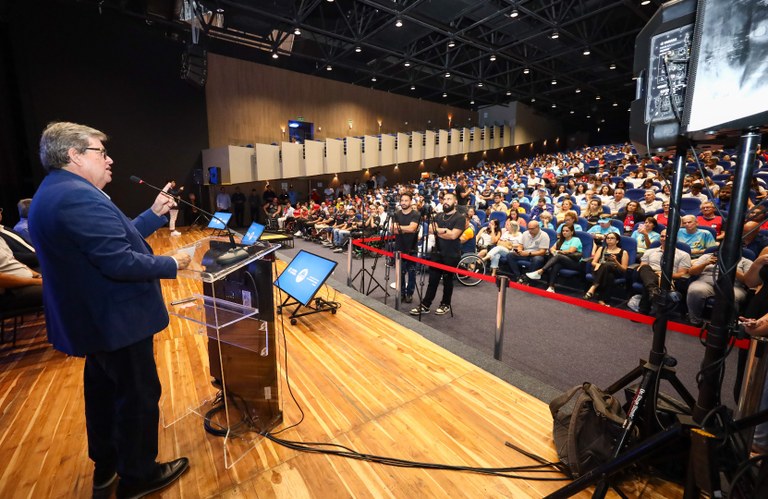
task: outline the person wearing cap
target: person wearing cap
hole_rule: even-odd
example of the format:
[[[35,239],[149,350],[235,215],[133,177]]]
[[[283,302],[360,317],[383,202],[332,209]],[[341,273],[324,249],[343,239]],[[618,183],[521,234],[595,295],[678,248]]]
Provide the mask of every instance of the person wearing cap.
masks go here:
[[[701,180],[696,180],[691,183],[689,192],[684,193],[682,197],[687,198],[694,198],[699,199],[702,203],[708,201],[708,196],[702,192],[704,185]]]
[[[621,235],[619,229],[611,224],[611,219],[610,215],[603,213],[600,217],[597,225],[591,228],[587,231],[596,241],[600,241],[609,233],[613,233]]]
[[[530,204],[530,199],[526,197],[524,188],[518,188],[516,194],[517,197],[515,199],[522,203],[523,202]]]

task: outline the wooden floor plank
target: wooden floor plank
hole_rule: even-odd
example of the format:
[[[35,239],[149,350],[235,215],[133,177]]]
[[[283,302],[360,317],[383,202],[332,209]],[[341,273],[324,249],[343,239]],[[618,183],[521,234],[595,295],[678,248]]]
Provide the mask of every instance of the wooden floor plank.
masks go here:
[[[557,459],[551,440],[551,418],[546,405],[406,328],[383,317],[338,291],[326,289],[320,292],[341,303],[338,315],[320,314],[300,318],[298,324],[282,323],[287,343],[288,372],[293,393],[306,414],[303,423],[278,435],[297,442],[322,441],[345,445],[362,452],[419,461],[469,466],[502,467],[529,465],[533,461],[504,445],[507,440],[548,460]],[[392,467],[338,457],[298,452],[263,439],[251,443],[252,450],[230,469],[225,469],[222,439],[205,433],[200,416],[189,411],[215,392],[210,383],[206,337],[197,325],[172,316],[169,328],[155,337],[155,350],[163,391],[161,406],[164,423],[175,423],[160,429],[160,461],[187,454],[192,464],[189,472],[176,484],[156,496],[167,498],[307,498],[350,497],[394,498],[497,497],[540,497],[557,489],[562,483],[496,477],[464,472]],[[44,341],[44,327],[39,324],[22,328],[16,349],[0,349],[0,497],[90,497],[92,466],[87,457],[82,390],[82,359],[69,358],[52,350]],[[654,479],[637,478],[622,486],[630,497],[682,497],[680,488]],[[203,233],[194,230],[174,239],[163,229],[149,240],[157,254],[203,237]],[[186,279],[161,283],[167,302],[200,291],[199,283]],[[284,414],[282,429],[299,421],[300,414],[281,376],[280,389]],[[285,347],[279,335],[280,355]]]

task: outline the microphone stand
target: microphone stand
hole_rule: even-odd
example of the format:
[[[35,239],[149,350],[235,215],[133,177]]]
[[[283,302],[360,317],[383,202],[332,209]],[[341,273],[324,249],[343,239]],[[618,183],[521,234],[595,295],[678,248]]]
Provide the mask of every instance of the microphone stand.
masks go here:
[[[249,253],[235,242],[234,237],[236,235],[242,238],[242,234],[236,232],[229,228],[226,222],[212,213],[206,211],[192,204],[178,196],[174,196],[160,188],[148,183],[135,175],[129,178],[132,182],[144,185],[162,194],[171,199],[178,204],[180,202],[191,207],[196,209],[203,214],[217,221],[222,224],[224,230],[226,230],[230,245],[230,249],[216,258],[216,263],[222,266],[232,265],[248,257]]]

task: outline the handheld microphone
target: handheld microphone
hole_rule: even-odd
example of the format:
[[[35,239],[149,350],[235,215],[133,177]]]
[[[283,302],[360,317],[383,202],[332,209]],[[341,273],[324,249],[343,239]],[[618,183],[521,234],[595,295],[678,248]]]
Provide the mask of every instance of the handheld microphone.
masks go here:
[[[225,222],[215,215],[200,208],[190,203],[178,196],[173,196],[162,189],[146,182],[133,174],[129,179],[135,183],[145,185],[156,191],[161,193],[177,202],[183,203],[220,222],[227,231],[231,248],[221,255],[216,258],[216,263],[222,266],[226,266],[234,264],[248,257],[249,253],[245,249],[238,247],[234,240],[234,236],[235,232]]]

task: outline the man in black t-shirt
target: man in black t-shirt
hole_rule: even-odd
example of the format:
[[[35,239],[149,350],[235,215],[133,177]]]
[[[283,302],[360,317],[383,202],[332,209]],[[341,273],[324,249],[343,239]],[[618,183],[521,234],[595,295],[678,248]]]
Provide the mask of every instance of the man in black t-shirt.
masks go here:
[[[463,215],[466,215],[468,208],[470,200],[471,189],[467,183],[466,177],[462,176],[459,181],[455,189],[455,195],[457,203],[457,211]]]
[[[400,210],[395,213],[392,225],[392,233],[395,234],[395,249],[401,253],[413,256],[415,253],[420,215],[418,211],[412,208],[412,196],[408,193],[403,193],[400,197]],[[406,303],[411,303],[416,281],[416,266],[414,262],[410,260],[404,260],[401,269],[401,299]],[[407,285],[405,277],[407,273]]]
[[[443,212],[435,216],[435,223],[430,225],[429,231],[435,235],[435,247],[436,251],[433,260],[437,263],[452,267],[456,267],[460,259],[461,251],[461,244],[459,240],[467,225],[466,217],[461,213],[457,211],[457,205],[456,196],[451,193],[445,193],[443,201]],[[442,315],[451,312],[451,300],[453,288],[453,274],[430,266],[428,289],[419,306],[410,311],[410,315],[418,315],[428,313],[432,302],[435,298],[440,280],[444,275],[443,286],[443,295],[440,306],[435,310],[435,315]]]

